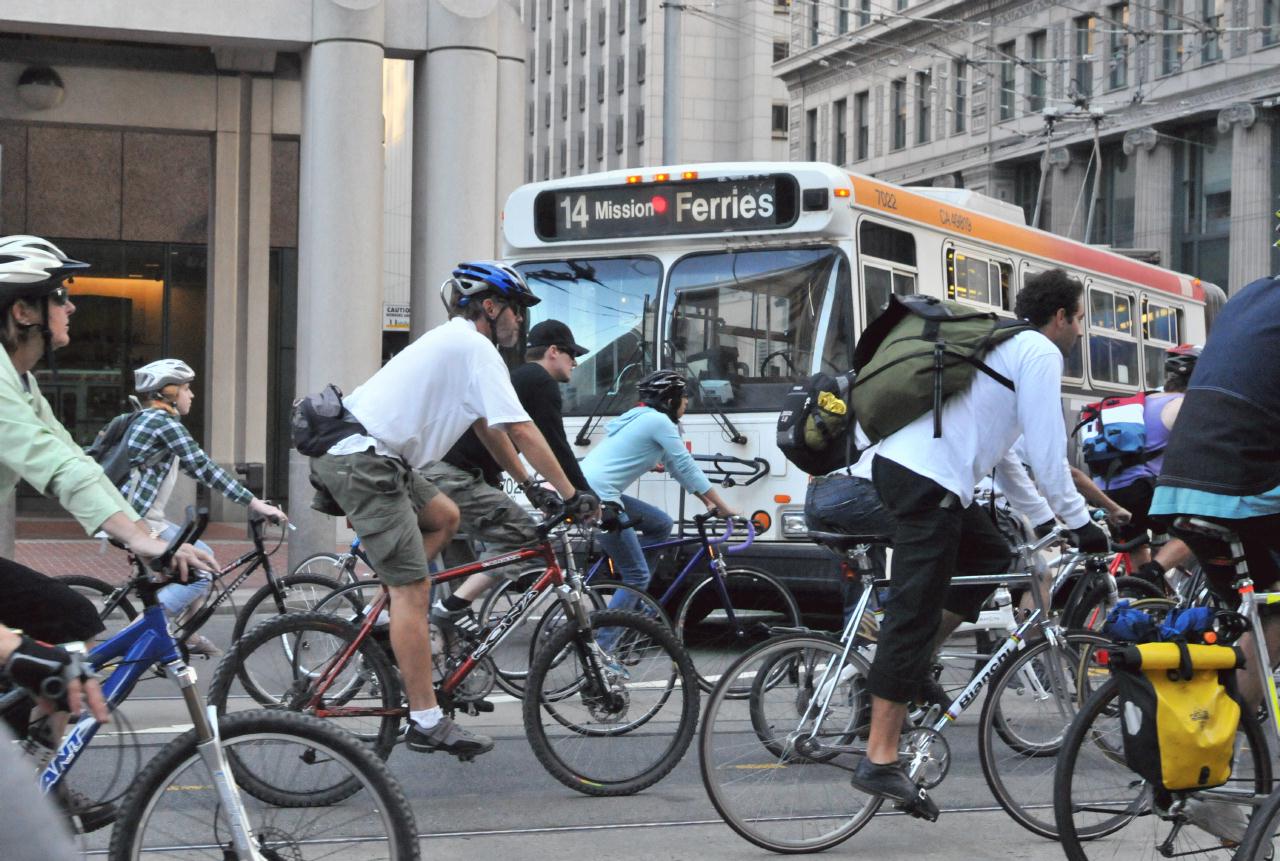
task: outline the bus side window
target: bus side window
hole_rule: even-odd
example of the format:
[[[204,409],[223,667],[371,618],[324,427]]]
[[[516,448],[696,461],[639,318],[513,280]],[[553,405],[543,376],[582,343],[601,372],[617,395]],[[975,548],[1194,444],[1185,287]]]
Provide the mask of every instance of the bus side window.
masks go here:
[[[905,295],[916,292],[916,255],[915,238],[911,233],[886,226],[868,219],[859,225],[859,258],[861,262],[863,305],[865,315],[864,328],[884,311],[892,294]]]
[[[1090,285],[1088,289],[1089,308],[1088,313],[1089,366],[1091,379],[1096,383],[1137,389],[1141,384],[1138,361],[1138,348],[1133,311],[1133,298],[1131,294],[1106,290]]]
[[[1142,300],[1142,325],[1145,383],[1146,388],[1156,388],[1164,385],[1164,364],[1166,351],[1182,342],[1183,327],[1182,308],[1151,300],[1144,296]]]

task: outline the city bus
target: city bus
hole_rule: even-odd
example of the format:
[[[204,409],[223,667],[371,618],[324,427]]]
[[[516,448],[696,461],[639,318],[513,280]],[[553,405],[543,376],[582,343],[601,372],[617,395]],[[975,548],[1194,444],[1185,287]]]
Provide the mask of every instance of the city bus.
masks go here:
[[[1182,342],[1204,343],[1208,319],[1222,292],[1196,278],[1027,226],[1022,208],[968,190],[897,186],[822,163],[754,162],[683,165],[598,173],[524,185],[509,195],[503,214],[503,254],[544,301],[531,310],[530,324],[553,317],[569,324],[578,342],[590,349],[563,392],[567,431],[581,458],[604,436],[606,421],[635,405],[635,383],[654,368],[673,368],[691,381],[690,406],[681,424],[683,439],[713,479],[728,480],[723,495],[762,528],[748,552],[753,562],[783,578],[806,606],[835,589],[832,565],[807,541],[803,507],[809,477],[782,457],[775,445],[777,410],[788,387],[818,372],[850,369],[856,337],[895,294],[926,293],[1011,316],[1015,296],[1029,274],[1060,266],[1085,284],[1086,331],[1067,363],[1062,392],[1065,415],[1074,420],[1080,406],[1101,396],[1157,388],[1162,384],[1164,351]],[[655,472],[640,480],[636,495],[678,516],[687,504],[676,483]]]

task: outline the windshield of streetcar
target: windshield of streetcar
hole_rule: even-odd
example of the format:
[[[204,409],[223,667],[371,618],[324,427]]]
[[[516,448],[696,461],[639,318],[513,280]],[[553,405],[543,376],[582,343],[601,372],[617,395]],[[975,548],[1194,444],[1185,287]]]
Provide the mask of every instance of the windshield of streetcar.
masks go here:
[[[604,411],[615,415],[636,403],[635,384],[654,366],[656,313],[662,270],[659,260],[647,256],[528,261],[515,265],[542,301],[530,310],[529,327],[545,319],[556,319],[568,324],[577,342],[591,351],[580,362],[569,384],[562,386],[564,416],[585,416],[591,414],[602,399],[613,407]]]

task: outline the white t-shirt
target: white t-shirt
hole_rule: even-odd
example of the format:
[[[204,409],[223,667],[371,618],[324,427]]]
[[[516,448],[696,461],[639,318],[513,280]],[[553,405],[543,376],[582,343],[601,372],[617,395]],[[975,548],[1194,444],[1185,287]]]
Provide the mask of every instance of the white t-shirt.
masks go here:
[[[401,458],[412,467],[419,469],[443,456],[476,420],[483,417],[492,428],[530,420],[511,385],[509,372],[495,346],[470,321],[457,317],[421,336],[342,400],[369,433],[344,438],[329,449],[329,454],[352,454],[373,446],[377,453]]]
[[[975,486],[1000,463],[1003,480],[1018,460],[1010,451],[1020,434],[1025,436],[1024,453],[1049,506],[1069,528],[1076,529],[1089,522],[1088,506],[1073,485],[1066,458],[1066,432],[1060,399],[1063,356],[1056,346],[1040,332],[1023,332],[995,348],[986,358],[987,365],[1013,382],[1015,392],[978,370],[969,389],[953,396],[942,405],[942,437],[934,439],[932,410],[879,443],[878,454],[930,479],[957,495],[965,507],[973,502]],[[1022,496],[1015,487],[1010,502],[1019,505],[1013,496]],[[1007,495],[1011,484],[1003,484]]]

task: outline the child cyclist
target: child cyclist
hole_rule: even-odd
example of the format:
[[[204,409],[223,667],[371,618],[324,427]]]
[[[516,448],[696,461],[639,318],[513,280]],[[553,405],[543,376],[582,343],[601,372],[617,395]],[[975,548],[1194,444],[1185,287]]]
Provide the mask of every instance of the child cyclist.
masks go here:
[[[119,490],[156,537],[164,541],[172,540],[181,527],[166,520],[164,510],[175,483],[179,469],[203,485],[221,493],[229,499],[274,522],[288,522],[282,510],[256,497],[205,453],[182,423],[182,418],[189,413],[195,396],[191,388],[196,374],[184,361],[165,357],[135,370],[135,389],[146,404],[140,416],[133,421],[126,437],[131,471]],[[183,612],[211,589],[211,580],[203,575],[182,583],[172,583],[159,591],[158,600],[171,619],[179,620]],[[187,640],[189,652],[212,657],[222,653],[209,639],[197,633]]]
[[[582,462],[582,471],[588,483],[598,493],[602,506],[600,545],[609,554],[624,584],[643,590],[648,586],[652,573],[641,546],[661,541],[671,535],[672,519],[659,508],[623,493],[634,481],[660,463],[684,490],[698,497],[709,510],[727,518],[736,514],[711,486],[682,441],[677,425],[688,405],[685,379],[674,371],[662,370],[651,373],[638,383],[639,404],[609,423],[606,436]],[[631,609],[635,598],[620,591],[611,598],[610,609]],[[624,513],[629,527],[610,531]]]

